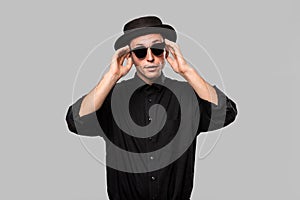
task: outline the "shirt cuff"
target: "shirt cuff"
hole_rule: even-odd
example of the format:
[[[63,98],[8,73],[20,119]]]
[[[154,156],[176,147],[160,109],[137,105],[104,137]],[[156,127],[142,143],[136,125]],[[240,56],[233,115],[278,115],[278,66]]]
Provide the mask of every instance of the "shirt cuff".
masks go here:
[[[76,101],[72,106],[73,117],[74,121],[78,122],[76,123],[81,123],[81,124],[83,123],[83,119],[84,119],[86,115],[81,117],[80,118],[79,113],[81,106],[83,100],[86,95],[83,96]]]
[[[213,109],[222,109],[226,104],[227,99],[225,94],[215,85],[212,87],[215,89],[217,96],[218,100],[218,104],[216,105],[215,103],[211,103],[212,110]],[[206,101],[209,103],[211,102]]]
[[[78,135],[93,136],[98,136],[102,134],[102,130],[99,124],[96,111],[80,117],[79,114],[80,108],[83,100],[86,95],[84,95],[75,102],[72,106],[72,114],[75,128]]]

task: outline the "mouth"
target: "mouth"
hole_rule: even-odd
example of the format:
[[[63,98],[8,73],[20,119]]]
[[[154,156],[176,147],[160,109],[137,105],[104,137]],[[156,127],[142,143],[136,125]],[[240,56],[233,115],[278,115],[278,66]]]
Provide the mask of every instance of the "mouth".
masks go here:
[[[143,68],[150,69],[154,69],[159,67],[157,66],[146,66]]]
[[[148,72],[155,72],[158,68],[160,66],[148,66],[144,67]]]

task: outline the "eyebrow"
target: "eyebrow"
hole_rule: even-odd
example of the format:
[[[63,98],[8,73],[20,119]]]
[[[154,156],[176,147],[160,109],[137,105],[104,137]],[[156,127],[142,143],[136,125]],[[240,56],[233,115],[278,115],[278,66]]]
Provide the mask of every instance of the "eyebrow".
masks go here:
[[[152,44],[159,42],[163,42],[162,41],[158,39],[153,41],[152,40]],[[144,46],[144,44],[136,44],[135,47],[140,46]]]

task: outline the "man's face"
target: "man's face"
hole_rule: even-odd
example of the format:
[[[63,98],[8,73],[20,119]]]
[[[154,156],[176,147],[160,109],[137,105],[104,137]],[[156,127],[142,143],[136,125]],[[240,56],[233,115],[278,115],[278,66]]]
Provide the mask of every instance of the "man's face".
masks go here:
[[[165,51],[160,55],[154,55],[150,48],[148,48],[155,44],[157,45],[158,44],[164,42],[163,37],[159,34],[147,34],[149,35],[140,36],[134,39],[130,42],[130,47],[132,50],[138,48],[146,47],[147,48],[147,53],[145,57],[143,58],[139,58],[134,54],[136,53],[132,52],[132,56],[133,62],[136,67],[137,73],[138,76],[147,83],[151,83],[157,78],[161,75],[162,70],[165,64]]]

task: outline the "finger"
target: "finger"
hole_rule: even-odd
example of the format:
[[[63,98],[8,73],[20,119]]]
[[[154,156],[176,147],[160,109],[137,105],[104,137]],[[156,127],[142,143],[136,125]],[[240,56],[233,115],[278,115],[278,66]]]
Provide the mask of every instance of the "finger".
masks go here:
[[[176,57],[174,49],[172,46],[168,45],[166,45],[166,50],[170,52],[175,59],[175,55]]]
[[[167,48],[170,50],[176,51],[175,50],[175,43],[167,39],[165,39],[165,43]]]
[[[121,68],[123,76],[127,74],[130,70],[133,64],[132,58],[130,56],[127,60],[127,62],[126,66],[122,66]]]
[[[130,49],[128,48],[127,48],[123,49],[123,50],[119,52],[119,57],[123,57],[124,56],[125,58],[130,51]]]
[[[123,66],[124,60],[125,60],[125,56],[123,56],[119,59],[118,64],[119,65]]]
[[[119,65],[123,65],[125,58],[129,57],[127,56],[130,55],[130,49],[128,45],[122,48],[118,49],[117,56],[118,54],[118,59],[117,57],[118,63]]]
[[[183,56],[180,49],[178,44],[166,39],[165,41],[167,48],[171,49],[169,50],[174,50],[172,51],[174,56],[176,57],[180,57],[182,58]]]
[[[126,70],[130,70],[130,68],[131,68],[133,64],[132,57],[128,57],[127,59],[127,63],[125,67],[128,69]]]
[[[128,45],[127,45],[123,47],[118,49],[117,51],[116,49],[115,55],[114,53],[113,59],[117,59],[125,55],[130,52],[130,49]]]
[[[166,58],[168,62],[171,66],[172,68],[174,65],[174,61],[175,63],[174,59],[169,56]]]
[[[171,46],[171,41],[167,39],[165,39],[166,49],[169,50],[173,49],[172,44]]]
[[[165,42],[168,47],[170,47],[175,50],[179,50],[179,45],[176,43],[167,39],[165,39]]]
[[[127,45],[126,46],[119,48],[116,52],[119,54],[123,54],[121,55],[128,53],[130,50],[129,45]]]
[[[174,58],[176,58],[176,55],[172,47],[168,47],[168,49],[167,49],[171,54],[173,57]]]

